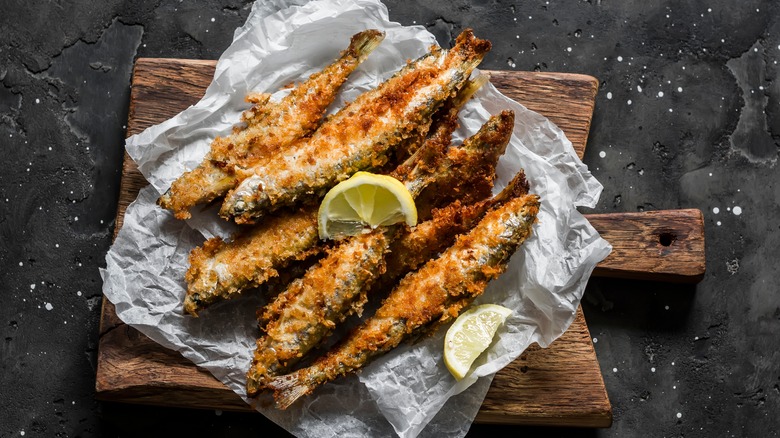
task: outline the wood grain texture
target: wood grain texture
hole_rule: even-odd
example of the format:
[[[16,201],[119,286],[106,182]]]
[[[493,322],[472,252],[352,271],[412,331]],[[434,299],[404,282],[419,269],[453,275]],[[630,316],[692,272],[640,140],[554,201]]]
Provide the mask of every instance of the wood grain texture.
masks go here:
[[[546,349],[531,346],[520,358],[498,373],[477,417],[477,421],[492,423],[563,425],[590,427],[608,427],[612,420],[611,408],[582,310],[578,309],[576,317],[569,330]],[[241,399],[206,372],[202,371],[180,355],[157,344],[119,320],[111,303],[104,301],[101,323],[96,386],[97,398],[105,400],[186,407],[231,410],[251,410]],[[134,73],[128,129],[130,135],[169,118],[199,99],[213,75],[214,62],[164,59],[138,59]],[[580,155],[584,152],[597,86],[595,78],[578,75],[521,73],[513,80],[515,73],[490,72],[495,84],[508,96],[545,115],[564,130]],[[132,162],[126,156],[117,217],[117,230],[127,206],[146,183]]]
[[[636,213],[619,213],[587,215],[588,220],[613,247],[611,254],[597,266],[594,275],[610,277],[693,283],[701,281],[705,272],[705,243],[703,214],[697,209],[655,211]]]

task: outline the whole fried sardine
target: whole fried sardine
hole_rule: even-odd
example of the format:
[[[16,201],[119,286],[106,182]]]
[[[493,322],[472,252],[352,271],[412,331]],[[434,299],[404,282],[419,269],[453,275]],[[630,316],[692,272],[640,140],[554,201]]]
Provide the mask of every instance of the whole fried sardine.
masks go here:
[[[256,394],[270,377],[284,372],[331,333],[337,324],[352,313],[360,312],[366,300],[366,293],[385,269],[385,254],[402,227],[388,227],[350,238],[332,251],[319,263],[310,268],[302,278],[293,281],[288,288],[277,296],[261,315],[261,320],[265,333],[258,341],[252,367],[247,376],[247,389],[250,396]],[[451,147],[443,159],[429,159],[422,162],[434,163],[433,174],[445,174],[457,169],[467,169],[476,174],[493,173],[498,158],[504,151],[512,131],[514,118],[512,111],[507,111],[491,118],[476,134],[465,141],[461,147]],[[414,186],[409,189],[413,197],[422,192],[423,186]],[[478,162],[489,170],[483,170],[475,166]],[[483,158],[492,154],[492,163]],[[418,150],[417,154],[426,152],[425,147]],[[420,172],[418,165],[411,173]],[[417,182],[425,178],[415,178]]]
[[[222,196],[240,182],[234,168],[246,168],[286,148],[291,144],[308,135],[316,129],[325,111],[335,98],[340,87],[357,67],[379,44],[384,38],[384,33],[376,30],[366,30],[352,37],[350,45],[335,62],[297,86],[277,104],[269,102],[270,94],[254,93],[247,96],[247,101],[255,105],[241,115],[246,127],[236,129],[229,137],[216,137],[202,163],[195,169],[182,175],[158,201],[162,207],[172,210],[178,219],[186,219],[190,217],[189,209],[197,204],[208,202]]]
[[[510,200],[486,214],[476,227],[461,237],[437,259],[430,261],[417,271],[405,277],[383,303],[374,315],[355,330],[333,349],[310,366],[286,375],[274,377],[266,385],[274,391],[277,408],[285,409],[299,398],[311,392],[317,387],[340,376],[359,370],[375,358],[393,349],[404,340],[429,330],[431,326],[451,321],[476,297],[484,291],[489,281],[503,272],[510,257],[530,234],[538,212],[539,200],[536,195],[526,195]]]
[[[392,242],[386,262],[385,272],[379,278],[372,288],[381,290],[388,289],[407,273],[416,269],[450,246],[458,235],[466,232],[473,228],[486,212],[504,203],[508,200],[523,196],[528,193],[529,187],[522,170],[515,177],[500,193],[491,198],[471,203],[458,200],[443,208],[435,210],[431,219],[421,223]]]
[[[241,173],[245,178],[226,198],[219,213],[224,217],[232,218],[238,223],[250,223],[279,207],[291,205],[304,199],[321,197],[329,188],[360,170],[373,170],[381,167],[393,156],[394,148],[419,131],[421,125],[430,125],[433,113],[467,81],[468,77],[490,47],[490,42],[476,38],[470,30],[466,30],[457,39],[455,46],[448,52],[434,46],[429,54],[406,66],[398,73],[375,89],[365,93],[324,122],[311,137]]]
[[[295,211],[284,211],[267,217],[260,223],[237,234],[229,243],[218,237],[210,239],[200,247],[193,249],[190,256],[190,266],[185,276],[188,286],[184,304],[185,311],[193,316],[214,302],[234,297],[244,290],[262,285],[274,278],[291,263],[307,258],[322,251],[317,228],[317,205],[305,205]],[[488,197],[490,188],[480,181],[484,177],[483,173],[492,173],[495,163],[489,169],[473,161],[480,171],[473,169],[464,174],[456,169],[443,175],[437,175],[430,181],[432,186],[446,186],[447,190],[432,193],[425,188],[417,205],[420,219],[425,219],[432,209],[447,203],[448,194],[466,192],[476,196]],[[435,115],[427,140],[424,135],[412,138],[407,146],[412,152],[421,148],[413,142],[435,143],[437,149],[449,146],[452,134],[457,127],[457,114],[460,109],[487,80],[486,76],[480,75],[469,83]],[[393,176],[400,180],[409,180],[409,175],[419,157],[408,159],[394,170]],[[496,162],[498,156],[494,150],[492,162]],[[434,145],[428,144],[425,149],[434,149]]]

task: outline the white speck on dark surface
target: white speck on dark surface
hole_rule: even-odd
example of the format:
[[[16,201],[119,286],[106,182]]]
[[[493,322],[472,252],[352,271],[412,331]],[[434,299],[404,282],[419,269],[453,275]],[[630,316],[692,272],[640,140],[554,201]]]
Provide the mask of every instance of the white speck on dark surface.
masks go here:
[[[721,226],[722,222],[721,224],[721,221],[717,221],[716,224],[717,226]]]
[[[676,415],[676,418],[680,419],[682,416],[682,415],[679,411]]]
[[[592,340],[592,341],[594,344],[598,342],[598,340],[595,336]]]
[[[53,309],[53,305],[51,303],[47,302],[46,302],[44,307],[45,307],[47,311],[51,311]]]
[[[637,85],[637,87],[636,87],[638,92],[641,93],[642,93],[643,89],[642,89],[641,85]]]
[[[719,214],[720,210],[718,207],[714,207],[712,210],[713,214]]]
[[[735,206],[732,211],[734,215],[738,215],[737,216],[742,214],[742,208],[739,206]]]
[[[623,57],[622,56],[618,56],[617,59],[618,62],[622,62],[623,61]]]
[[[628,99],[630,100],[627,100],[627,105],[632,105],[632,100]]]
[[[657,94],[657,95],[659,98],[664,96],[664,95],[663,91],[659,91]]]
[[[604,151],[600,151],[599,153],[599,157],[601,158],[605,158],[606,156],[606,152]]]
[[[612,96],[612,92],[607,92],[606,96],[607,98],[607,99],[611,100],[613,95]]]
[[[656,368],[655,367],[651,367],[651,372],[654,373],[656,372]]]
[[[38,98],[36,98],[35,101],[36,104],[39,104],[40,103],[40,99]]]
[[[612,369],[613,373],[617,373],[618,371],[617,367],[615,367]]]
[[[735,275],[739,270],[739,260],[735,258],[735,259],[726,262],[726,266],[727,270],[731,275]]]

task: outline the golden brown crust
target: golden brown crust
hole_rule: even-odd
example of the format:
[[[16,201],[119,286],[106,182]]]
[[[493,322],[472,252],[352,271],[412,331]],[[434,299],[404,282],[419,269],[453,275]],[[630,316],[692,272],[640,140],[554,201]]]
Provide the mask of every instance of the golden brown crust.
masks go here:
[[[469,303],[483,292],[489,281],[504,271],[509,258],[529,235],[539,209],[539,198],[533,194],[510,199],[485,215],[478,225],[467,234],[458,237],[457,241],[438,258],[427,263],[416,272],[405,277],[385,300],[373,316],[350,334],[337,346],[310,366],[285,376],[276,377],[265,383],[274,392],[278,407],[283,409],[321,384],[363,367],[373,358],[396,347],[400,342],[430,327],[456,318]]]
[[[305,259],[323,250],[318,244],[316,207],[307,207],[294,213],[277,216],[270,216],[261,224],[236,236],[235,240],[227,243],[218,238],[207,240],[203,246],[192,250],[190,257],[190,266],[185,276],[188,286],[183,307],[187,313],[193,315],[215,301],[229,298],[249,288],[258,286],[279,275],[278,270],[287,266],[293,261]]]
[[[333,102],[340,87],[359,64],[383,39],[383,33],[375,30],[368,30],[353,36],[350,47],[342,53],[341,57],[321,71],[312,75],[278,103],[270,103],[268,94],[252,93],[245,98],[255,105],[241,115],[244,126],[237,126],[230,136],[214,138],[209,152],[197,168],[182,175],[158,201],[162,207],[172,210],[178,219],[190,218],[189,208],[197,204],[211,201],[225,194],[241,180],[235,169],[248,167],[271,156],[310,134],[315,130],[328,106]]]

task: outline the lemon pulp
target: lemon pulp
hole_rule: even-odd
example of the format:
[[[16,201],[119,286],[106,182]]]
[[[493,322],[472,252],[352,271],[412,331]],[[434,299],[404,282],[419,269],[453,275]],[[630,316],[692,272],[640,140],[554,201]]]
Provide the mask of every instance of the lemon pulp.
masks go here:
[[[402,183],[393,177],[365,172],[357,172],[350,178],[338,184],[327,193],[320,206],[318,213],[319,236],[323,239],[329,239],[360,234],[368,227],[373,228],[404,222],[411,226],[417,225],[417,211],[412,195]]]
[[[468,373],[473,363],[491,344],[497,330],[505,321],[512,311],[505,307],[493,304],[484,304],[471,309],[460,315],[446,333],[444,343],[444,361],[448,369],[457,380],[463,379]]]

